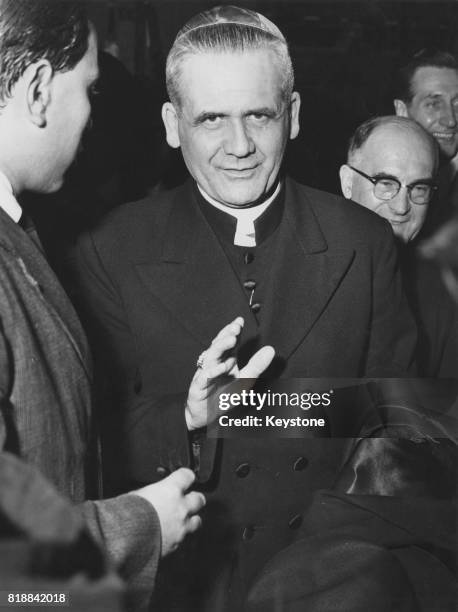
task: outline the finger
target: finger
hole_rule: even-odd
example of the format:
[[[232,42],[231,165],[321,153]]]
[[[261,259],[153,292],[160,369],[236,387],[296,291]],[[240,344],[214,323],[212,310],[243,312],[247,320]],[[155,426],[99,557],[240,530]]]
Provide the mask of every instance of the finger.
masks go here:
[[[193,471],[187,468],[179,468],[170,475],[167,479],[175,482],[175,483],[179,488],[180,490],[185,491],[194,483],[196,477]]]
[[[255,353],[247,364],[239,373],[239,378],[258,378],[267,368],[271,363],[275,355],[275,350],[270,346],[265,346]]]
[[[244,319],[242,317],[238,317],[219,331],[216,337],[213,339],[212,344],[219,339],[227,335],[228,334],[239,335],[243,327],[244,323]]]
[[[206,502],[205,496],[201,492],[192,491],[186,495],[186,502],[188,510],[188,515],[190,516],[198,513],[205,506]]]
[[[229,373],[233,369],[237,362],[235,357],[229,357],[229,358],[213,367],[203,372],[207,378],[207,386],[213,382],[217,378],[224,375]]]
[[[187,531],[188,533],[192,533],[198,530],[202,525],[202,520],[200,516],[198,515],[194,515],[188,520],[187,525]]]
[[[206,372],[221,362],[225,354],[234,349],[237,343],[237,335],[231,334],[222,337],[215,341],[205,352],[203,363],[203,368],[199,368]]]

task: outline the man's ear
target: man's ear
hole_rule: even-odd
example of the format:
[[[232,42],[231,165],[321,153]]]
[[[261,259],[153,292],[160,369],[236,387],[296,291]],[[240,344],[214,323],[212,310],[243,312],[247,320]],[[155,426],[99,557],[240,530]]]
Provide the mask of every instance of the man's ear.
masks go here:
[[[343,194],[346,199],[351,199],[352,195],[353,172],[349,166],[345,164],[340,167],[339,173],[341,185],[341,189]]]
[[[178,116],[176,110],[174,106],[171,102],[167,102],[163,104],[162,111],[162,119],[165,127],[166,133],[166,139],[168,144],[173,148],[180,148],[180,142],[178,126]]]
[[[45,127],[47,120],[47,113],[51,98],[51,88],[54,72],[50,64],[47,60],[42,60],[29,66],[26,70],[23,76],[26,84],[26,99],[28,115],[33,123],[39,127]]]
[[[397,116],[406,117],[408,118],[409,116],[408,112],[407,107],[404,101],[398,99],[394,99],[393,104],[394,102],[395,113]]]
[[[299,114],[301,102],[300,95],[298,92],[293,92],[291,97],[290,108],[290,140],[295,139],[299,133],[300,128],[299,119]]]

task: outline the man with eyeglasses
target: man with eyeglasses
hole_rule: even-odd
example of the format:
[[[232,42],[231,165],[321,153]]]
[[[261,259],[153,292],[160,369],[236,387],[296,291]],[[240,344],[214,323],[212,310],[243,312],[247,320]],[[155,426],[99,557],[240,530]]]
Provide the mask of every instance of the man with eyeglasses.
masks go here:
[[[436,188],[434,181],[438,160],[437,148],[433,139],[416,123],[407,119],[393,116],[372,118],[358,127],[351,139],[348,150],[347,163],[340,168],[341,185],[344,196],[353,200],[388,220],[396,237],[406,243],[415,239],[419,233],[425,220],[430,202]]]
[[[339,169],[343,195],[371,210],[389,222],[399,243],[399,250],[403,279],[410,305],[416,319],[419,332],[417,359],[420,374],[426,376],[455,376],[456,340],[451,332],[455,323],[454,309],[434,268],[429,264],[418,259],[413,245],[421,232],[431,201],[436,190],[434,180],[438,165],[438,148],[433,138],[418,123],[404,117],[388,116],[369,119],[357,128],[349,143],[347,162]]]

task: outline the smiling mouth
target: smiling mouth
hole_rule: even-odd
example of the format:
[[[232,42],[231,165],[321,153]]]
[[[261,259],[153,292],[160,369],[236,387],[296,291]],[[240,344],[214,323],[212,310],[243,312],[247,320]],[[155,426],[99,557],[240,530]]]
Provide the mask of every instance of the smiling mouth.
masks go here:
[[[252,166],[243,168],[222,168],[225,172],[242,173],[249,172],[255,170],[258,166],[259,165],[254,165],[256,166]]]
[[[456,134],[455,132],[448,133],[438,132],[433,132],[432,134],[435,138],[439,139],[450,140],[454,139],[454,138]]]

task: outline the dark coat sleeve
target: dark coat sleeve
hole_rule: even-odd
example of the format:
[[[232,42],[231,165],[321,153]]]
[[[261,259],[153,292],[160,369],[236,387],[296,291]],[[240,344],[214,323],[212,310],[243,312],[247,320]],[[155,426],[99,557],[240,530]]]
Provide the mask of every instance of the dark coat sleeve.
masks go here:
[[[65,593],[69,600],[68,609],[75,612],[94,612],[101,609],[121,611],[124,591],[121,581],[114,573],[97,541],[92,538],[79,511],[58,493],[51,484],[38,471],[10,453],[0,452],[0,582],[4,597],[7,592],[42,592]]]
[[[139,496],[132,494],[127,494],[110,499],[98,501],[88,501],[80,504],[79,508],[84,518],[87,527],[93,538],[101,543],[111,564],[116,567],[120,575],[126,582],[128,586],[128,599],[135,610],[147,610],[152,593],[161,553],[161,530],[158,516],[152,505]]]

